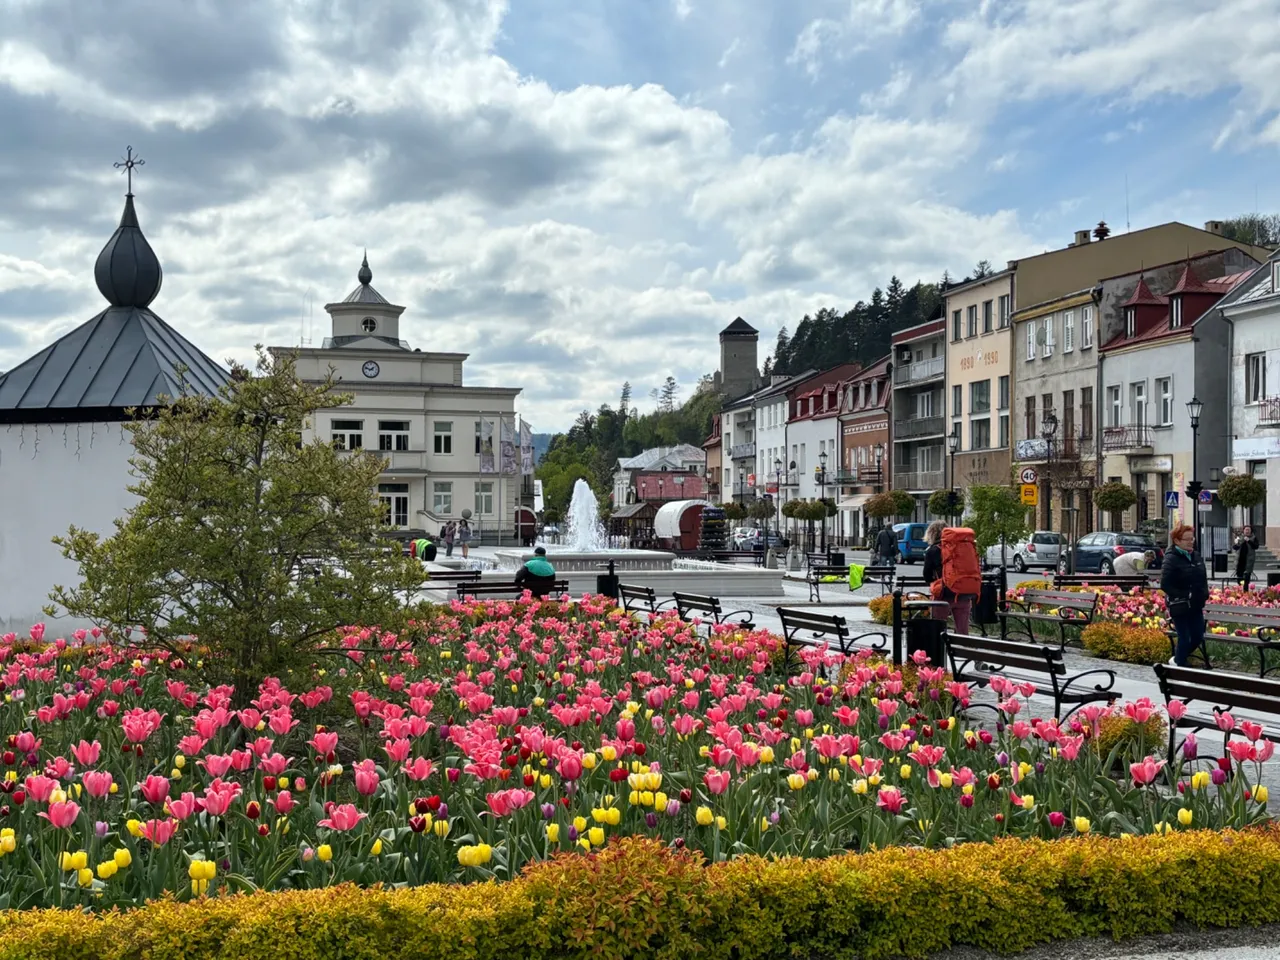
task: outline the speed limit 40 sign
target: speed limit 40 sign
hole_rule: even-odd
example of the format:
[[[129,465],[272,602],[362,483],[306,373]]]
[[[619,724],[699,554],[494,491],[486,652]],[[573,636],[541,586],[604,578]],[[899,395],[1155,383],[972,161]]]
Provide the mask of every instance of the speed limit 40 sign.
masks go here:
[[[1035,468],[1027,466],[1022,469],[1020,475],[1021,482],[1024,484],[1034,484],[1038,482],[1038,473]]]

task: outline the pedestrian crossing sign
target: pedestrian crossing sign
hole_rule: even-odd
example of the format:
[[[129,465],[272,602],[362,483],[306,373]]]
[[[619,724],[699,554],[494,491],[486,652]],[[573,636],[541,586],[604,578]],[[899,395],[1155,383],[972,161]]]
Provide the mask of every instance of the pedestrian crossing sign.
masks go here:
[[[1165,507],[1168,509],[1177,509],[1179,505],[1179,493],[1176,491],[1167,491],[1165,495]]]

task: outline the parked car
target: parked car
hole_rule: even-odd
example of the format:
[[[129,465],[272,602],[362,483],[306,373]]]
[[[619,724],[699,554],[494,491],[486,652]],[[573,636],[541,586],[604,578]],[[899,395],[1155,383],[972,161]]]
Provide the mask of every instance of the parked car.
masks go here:
[[[1074,554],[1074,570],[1078,573],[1099,573],[1105,575],[1114,574],[1114,559],[1122,554],[1135,551],[1142,552],[1150,550],[1156,554],[1152,569],[1160,569],[1165,552],[1152,537],[1141,533],[1098,531],[1081,537],[1069,552]],[[1058,568],[1060,572],[1067,572],[1070,561],[1067,553],[1063,553],[1059,561]]]
[[[777,531],[771,530],[767,534],[761,529],[754,529],[750,536],[743,540],[741,546],[737,549],[746,550],[764,550],[768,547],[778,548],[782,546],[782,537]]]
[[[897,539],[901,562],[909,564],[923,559],[927,546],[923,538],[927,525],[922,523],[904,523],[894,525],[892,529]]]
[[[755,538],[758,533],[757,528],[744,526],[734,528],[730,536],[730,543],[733,549],[750,549],[749,543]]]
[[[998,568],[1003,564],[1011,565],[1017,572],[1021,573],[1032,567],[1042,567],[1052,569],[1057,565],[1061,549],[1069,542],[1062,534],[1051,531],[1038,530],[1033,532],[1029,538],[1003,545],[997,543],[987,549],[985,558],[987,565]]]

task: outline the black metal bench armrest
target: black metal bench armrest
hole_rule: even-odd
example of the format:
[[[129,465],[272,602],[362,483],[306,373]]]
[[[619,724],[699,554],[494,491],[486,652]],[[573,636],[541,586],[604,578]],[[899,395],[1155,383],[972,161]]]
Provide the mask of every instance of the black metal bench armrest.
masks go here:
[[[752,615],[749,611],[742,610],[721,613],[718,623],[724,623],[732,619],[736,619],[742,624],[750,623]]]
[[[1093,690],[1100,693],[1110,693],[1114,688],[1116,677],[1114,671],[1107,669],[1095,669],[1067,677],[1060,687],[1060,694],[1065,695],[1070,687],[1085,678],[1094,675],[1103,675],[1107,678],[1105,686],[1098,684],[1093,684]]]

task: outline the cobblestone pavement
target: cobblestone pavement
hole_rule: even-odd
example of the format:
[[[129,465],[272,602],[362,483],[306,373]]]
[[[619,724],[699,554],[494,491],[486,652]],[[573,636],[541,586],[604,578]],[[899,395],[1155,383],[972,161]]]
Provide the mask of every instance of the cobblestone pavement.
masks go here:
[[[1201,931],[1193,929],[1117,942],[1101,938],[1090,938],[1049,944],[1011,955],[1019,960],[1137,960],[1141,958],[1167,957],[1176,960],[1280,960],[1280,926],[1265,925],[1259,927],[1224,930]],[[984,960],[1009,954],[997,954],[968,947],[959,947],[931,955],[930,960]]]

